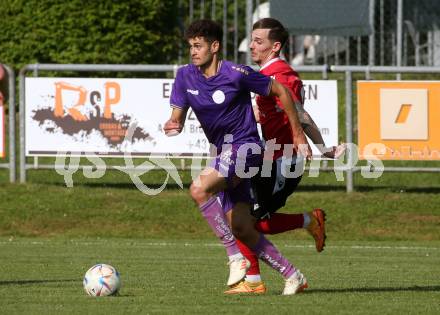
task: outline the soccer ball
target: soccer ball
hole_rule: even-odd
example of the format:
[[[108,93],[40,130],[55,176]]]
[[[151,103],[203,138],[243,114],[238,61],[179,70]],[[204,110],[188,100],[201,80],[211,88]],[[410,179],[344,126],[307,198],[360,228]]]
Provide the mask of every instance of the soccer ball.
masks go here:
[[[83,282],[84,289],[88,295],[93,296],[107,296],[116,294],[120,288],[121,284],[119,273],[113,266],[106,264],[96,264],[89,269],[86,273],[84,277]]]

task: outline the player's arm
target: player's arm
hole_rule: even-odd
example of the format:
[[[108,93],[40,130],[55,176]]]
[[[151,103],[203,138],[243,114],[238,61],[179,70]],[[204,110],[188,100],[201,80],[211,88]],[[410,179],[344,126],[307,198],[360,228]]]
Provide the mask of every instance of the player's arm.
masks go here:
[[[187,109],[182,109],[175,107],[173,107],[170,119],[166,122],[165,123],[163,128],[166,135],[169,136],[173,136],[177,135],[182,131],[185,121],[186,117]]]
[[[320,131],[318,127],[308,112],[305,110],[304,105],[303,86],[301,81],[294,80],[296,81],[289,83],[288,81],[286,85],[283,84],[289,91],[296,106],[297,111],[300,122],[303,128],[304,132],[312,141],[320,151],[325,157],[330,158],[336,159],[340,157],[344,153],[346,149],[346,145],[342,144],[338,146],[326,147],[324,140]],[[279,102],[279,99],[276,100]]]
[[[326,146],[321,133],[318,127],[312,118],[307,111],[303,109],[304,110],[298,110],[299,118],[305,133],[312,141],[320,151],[322,155],[328,158],[334,159],[338,159],[342,155],[343,155],[346,149],[346,144],[341,144],[337,146],[333,146],[329,147]]]
[[[320,150],[322,154],[325,149],[325,143],[318,127],[312,118],[307,111],[303,109],[304,110],[298,110],[299,119],[305,133]]]
[[[326,148],[321,132],[318,127],[308,112],[305,110],[304,105],[303,86],[301,80],[293,80],[293,82],[288,82],[285,86],[289,91],[295,103],[298,114],[299,119],[305,133],[319,149],[321,153],[325,154],[330,150]]]
[[[254,105],[252,106],[255,119],[257,123],[260,123],[260,112],[257,105]]]
[[[185,122],[187,111],[189,107],[188,101],[186,97],[186,92],[184,76],[183,72],[185,67],[178,69],[176,76],[172,89],[170,97],[170,105],[172,109],[171,116],[169,120],[165,122],[163,129],[167,136],[175,136],[179,134],[182,130]]]
[[[280,83],[273,79],[270,92],[270,96],[274,96],[278,97],[281,102],[283,106],[284,111],[288,117],[291,127],[296,148],[301,155],[308,159],[310,159],[312,155],[310,146],[307,141],[301,124],[299,119],[297,110],[289,91]]]
[[[301,80],[290,75],[277,74],[277,81],[285,86],[288,90],[295,104],[298,115],[299,120],[301,124],[305,134],[311,139],[313,143],[318,145],[318,147],[325,146],[322,136],[318,127],[304,107],[303,85]],[[280,99],[276,98],[278,104],[282,109],[282,104],[280,104]]]
[[[289,91],[292,98],[295,104],[299,120],[303,129],[305,133],[317,147],[324,156],[328,157],[332,157],[332,148],[327,148],[324,141],[321,133],[318,127],[312,118],[306,110],[305,111],[304,105],[303,86],[300,80],[288,75],[279,74],[277,77],[278,82],[284,85],[285,88]],[[283,107],[281,103],[279,98],[275,98],[280,109]]]

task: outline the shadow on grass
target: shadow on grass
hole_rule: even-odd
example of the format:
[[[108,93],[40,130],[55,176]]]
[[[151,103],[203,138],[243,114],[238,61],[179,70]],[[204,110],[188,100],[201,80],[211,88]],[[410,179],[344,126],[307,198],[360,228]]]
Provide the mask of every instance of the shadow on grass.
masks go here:
[[[297,191],[309,192],[320,191],[345,191],[346,189],[346,187],[344,186],[328,185],[318,185],[302,184],[300,183],[296,190]]]
[[[437,194],[440,193],[440,187],[415,187],[411,188],[402,188],[401,191],[407,193],[433,193]]]
[[[131,190],[133,189],[137,189],[134,183],[128,182],[123,183],[107,182],[83,182],[77,183],[73,182],[74,187],[79,187],[102,188],[127,189]],[[346,190],[345,186],[327,185],[302,185],[300,184],[297,189],[297,191],[311,192],[316,191],[344,191]],[[181,190],[182,188],[175,183],[167,183],[165,190]],[[144,182],[143,184],[152,189],[157,189],[161,187],[162,183],[152,183]],[[43,183],[56,186],[66,187],[65,183],[58,183],[52,182],[50,183]],[[191,183],[185,182],[183,185],[183,189],[189,189]],[[387,188],[386,186],[381,188]]]
[[[376,287],[354,288],[346,288],[324,289],[310,289],[303,292],[307,294],[318,293],[364,293],[387,292],[398,292],[403,291],[426,292],[435,292],[440,291],[440,286],[413,286],[409,287]]]
[[[436,193],[434,194],[440,193],[440,187],[399,187],[387,185],[376,185],[372,186],[362,185],[354,185],[354,192],[372,192],[382,190],[388,191],[394,193]],[[302,185],[300,184],[297,189],[297,191],[313,192],[316,191],[346,191],[345,185],[340,186],[334,185]]]
[[[76,282],[81,282],[81,280],[77,279],[62,279],[52,280],[45,279],[41,280],[12,280],[0,281],[0,286],[5,286],[24,285],[42,284],[55,283]]]
[[[93,188],[105,188],[126,189],[137,189],[137,187],[132,183],[80,183],[82,184],[77,184],[79,185],[88,187]],[[174,183],[168,183],[165,189],[172,190],[182,190],[182,188],[176,184]],[[144,183],[144,185],[151,189],[156,189],[160,188],[163,184],[151,183]],[[190,183],[184,183],[183,185],[183,189],[189,189],[190,185]]]
[[[104,182],[97,182],[95,183],[91,182],[83,183],[85,182],[77,183],[73,182],[73,187],[77,187],[102,188],[118,189],[137,190],[135,184],[131,183],[126,183]],[[182,189],[177,184],[173,183],[168,183],[165,189],[173,190],[177,190]],[[148,188],[152,189],[156,189],[160,188],[162,184],[152,183],[144,183]],[[56,183],[52,182],[50,183],[45,183],[41,182],[40,184],[43,184],[56,186],[63,187],[67,188],[65,183]],[[189,189],[190,183],[183,183],[183,189]]]

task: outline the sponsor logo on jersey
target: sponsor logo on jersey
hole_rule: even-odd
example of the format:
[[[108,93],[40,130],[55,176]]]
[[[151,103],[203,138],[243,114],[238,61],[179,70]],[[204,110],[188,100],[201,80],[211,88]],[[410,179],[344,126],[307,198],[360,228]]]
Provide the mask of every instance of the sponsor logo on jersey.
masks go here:
[[[213,101],[217,104],[220,104],[224,102],[225,100],[225,96],[224,92],[220,90],[216,90],[213,94],[212,97]]]
[[[232,66],[232,70],[233,69],[246,75],[249,75],[249,71],[246,70],[240,67]]]
[[[195,95],[199,95],[199,91],[197,90],[187,89],[187,92],[192,94]]]

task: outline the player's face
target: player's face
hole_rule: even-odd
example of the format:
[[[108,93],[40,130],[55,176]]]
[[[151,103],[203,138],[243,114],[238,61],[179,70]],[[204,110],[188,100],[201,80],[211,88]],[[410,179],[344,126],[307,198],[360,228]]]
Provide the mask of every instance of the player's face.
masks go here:
[[[211,44],[206,41],[203,37],[198,37],[190,39],[189,38],[190,54],[192,62],[195,66],[203,66],[209,64],[213,59],[213,55],[215,51],[214,47],[216,42]]]
[[[262,65],[271,59],[276,55],[279,50],[280,43],[278,42],[273,43],[269,38],[269,33],[270,29],[256,29],[252,31],[250,47],[251,55],[252,60],[257,64],[261,66]]]

